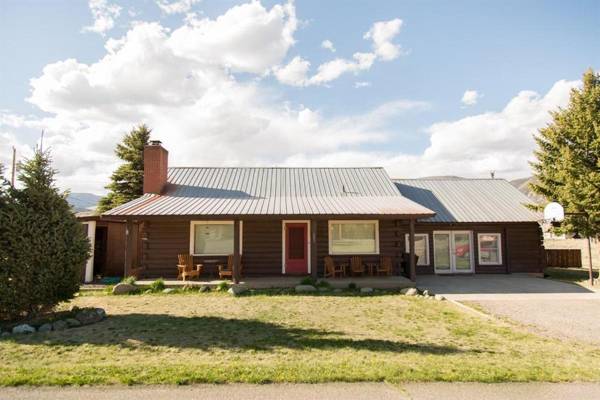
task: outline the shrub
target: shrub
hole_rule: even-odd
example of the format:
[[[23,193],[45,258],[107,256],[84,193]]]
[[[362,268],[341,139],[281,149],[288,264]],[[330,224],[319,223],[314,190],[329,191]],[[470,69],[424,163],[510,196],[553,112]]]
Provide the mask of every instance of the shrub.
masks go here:
[[[123,278],[120,283],[130,284],[131,285],[135,285],[136,283],[136,277],[134,276],[129,276],[124,278]]]
[[[153,292],[160,292],[164,290],[165,288],[165,283],[163,279],[161,278],[159,278],[151,283],[149,286],[149,290],[150,290]]]
[[[229,284],[227,282],[223,281],[218,284],[216,288],[217,291],[227,291],[229,288]]]
[[[319,288],[331,288],[331,284],[329,282],[324,280],[319,280],[321,281],[317,282],[315,286]]]
[[[0,191],[0,319],[16,319],[34,316],[50,309],[60,302],[71,299],[78,290],[84,265],[88,257],[90,246],[81,224],[75,218],[66,200],[66,193],[59,193],[54,184],[54,175],[49,154],[38,150],[32,159],[20,164],[19,180],[22,184],[23,189],[7,188]]]
[[[300,282],[301,285],[310,285],[315,286],[317,282],[316,281],[314,278],[310,277],[304,277]]]
[[[353,290],[357,289],[357,287],[356,283],[352,282],[351,281],[348,285],[348,289]]]

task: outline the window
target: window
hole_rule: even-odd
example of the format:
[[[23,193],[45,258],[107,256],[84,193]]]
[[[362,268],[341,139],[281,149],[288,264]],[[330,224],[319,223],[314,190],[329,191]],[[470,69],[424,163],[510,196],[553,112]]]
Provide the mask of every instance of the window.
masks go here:
[[[429,256],[429,234],[415,234],[415,253],[418,257],[417,261],[417,265],[430,265]],[[405,247],[407,252],[410,252],[410,235],[406,233],[405,238],[406,247]]]
[[[234,235],[234,226],[233,221],[192,221],[190,233],[190,253],[196,255],[228,255],[233,253],[234,243],[233,239]],[[242,225],[240,221],[240,252],[241,250]]]
[[[379,236],[378,221],[329,221],[329,254],[379,254]]]
[[[501,241],[501,233],[479,233],[478,239],[479,264],[486,265],[498,265],[502,264]]]

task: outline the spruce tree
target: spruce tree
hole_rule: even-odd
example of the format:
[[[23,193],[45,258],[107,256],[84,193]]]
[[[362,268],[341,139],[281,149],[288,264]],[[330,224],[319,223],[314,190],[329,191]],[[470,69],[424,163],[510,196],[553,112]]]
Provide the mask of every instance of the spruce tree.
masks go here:
[[[125,162],[115,170],[111,177],[111,183],[105,187],[111,191],[106,196],[99,201],[98,208],[99,213],[109,210],[139,197],[143,194],[143,177],[144,163],[143,158],[144,146],[148,144],[150,138],[151,130],[144,123],[132,129],[126,136],[121,143],[116,146],[115,154]]]
[[[78,290],[81,279],[81,273],[89,252],[89,242],[66,200],[66,193],[60,193],[54,184],[55,172],[52,168],[49,153],[37,150],[33,158],[20,164],[19,180],[22,184],[22,189],[8,188],[2,198],[3,203],[0,209],[0,319],[17,319],[33,315],[50,309],[60,302],[71,299]]]
[[[561,232],[577,232],[587,237],[600,237],[600,76],[590,69],[583,74],[583,88],[571,90],[570,102],[567,107],[552,113],[553,122],[539,131],[539,135],[535,139],[539,148],[534,152],[537,159],[532,165],[537,182],[530,185],[533,191],[544,196],[549,201],[556,201],[563,205],[567,213],[585,213],[586,215],[567,216],[564,222],[557,230]]]

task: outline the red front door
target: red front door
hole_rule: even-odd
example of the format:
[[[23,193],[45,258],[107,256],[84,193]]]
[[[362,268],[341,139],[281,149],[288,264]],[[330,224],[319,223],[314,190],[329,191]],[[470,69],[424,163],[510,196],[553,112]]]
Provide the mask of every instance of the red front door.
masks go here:
[[[308,245],[307,241],[308,235],[307,223],[285,223],[285,273],[293,275],[304,275],[308,274]]]

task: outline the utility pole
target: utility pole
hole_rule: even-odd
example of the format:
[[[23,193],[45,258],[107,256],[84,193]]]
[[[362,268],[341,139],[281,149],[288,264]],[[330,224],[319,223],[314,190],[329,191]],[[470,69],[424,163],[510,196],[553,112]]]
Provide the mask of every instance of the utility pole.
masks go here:
[[[16,164],[16,150],[15,146],[12,146],[13,153],[12,156],[12,163],[11,182],[11,186],[14,187],[15,182]]]
[[[40,145],[40,153],[44,152],[43,151],[43,143],[44,135],[44,131],[43,128],[41,132]]]

